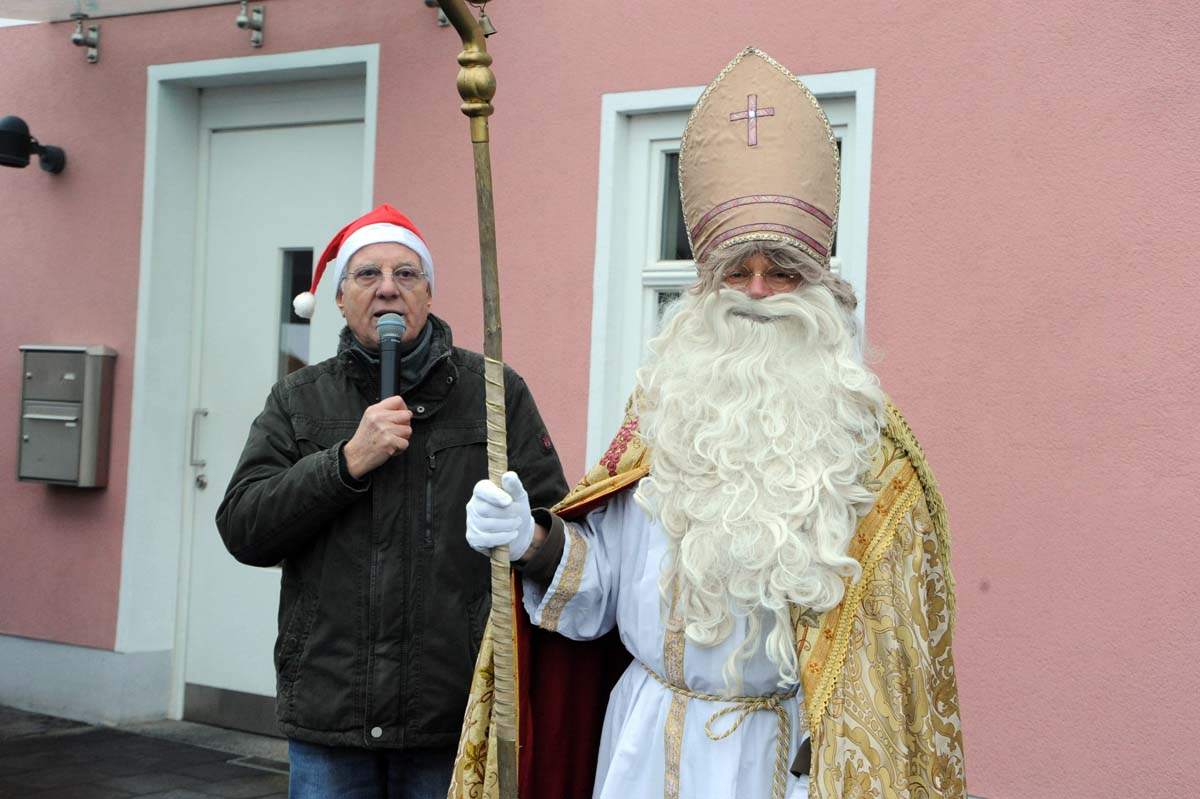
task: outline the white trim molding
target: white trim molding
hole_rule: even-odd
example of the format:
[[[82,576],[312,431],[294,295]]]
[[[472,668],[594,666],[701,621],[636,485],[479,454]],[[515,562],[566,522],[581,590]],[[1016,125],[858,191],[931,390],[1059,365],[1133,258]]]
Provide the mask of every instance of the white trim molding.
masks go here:
[[[0,705],[92,723],[111,725],[161,718],[168,705],[172,654],[169,650],[122,653],[60,643],[0,635],[0,701]]]

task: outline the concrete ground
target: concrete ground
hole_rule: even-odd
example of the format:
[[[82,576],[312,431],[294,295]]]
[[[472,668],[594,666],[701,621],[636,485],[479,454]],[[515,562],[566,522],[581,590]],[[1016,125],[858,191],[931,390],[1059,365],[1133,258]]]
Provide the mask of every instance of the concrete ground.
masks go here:
[[[205,799],[213,796],[228,799],[281,799],[287,795],[287,741],[179,721],[154,721],[112,728],[0,707],[0,799],[125,799]]]

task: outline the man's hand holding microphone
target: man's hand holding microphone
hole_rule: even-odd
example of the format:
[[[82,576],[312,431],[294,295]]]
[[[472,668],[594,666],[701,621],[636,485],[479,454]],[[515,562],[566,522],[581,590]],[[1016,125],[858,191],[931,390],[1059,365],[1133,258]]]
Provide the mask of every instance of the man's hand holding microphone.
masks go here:
[[[377,324],[380,343],[381,401],[367,408],[354,435],[343,449],[347,470],[353,478],[360,479],[395,455],[407,449],[412,433],[412,413],[397,392],[400,361],[399,346],[406,329],[404,317],[394,312],[382,315]]]

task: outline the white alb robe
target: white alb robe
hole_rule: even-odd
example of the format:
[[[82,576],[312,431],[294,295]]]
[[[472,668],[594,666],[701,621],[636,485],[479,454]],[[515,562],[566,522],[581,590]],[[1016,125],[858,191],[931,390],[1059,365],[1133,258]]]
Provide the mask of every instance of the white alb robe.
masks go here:
[[[611,692],[601,739],[594,797],[600,799],[771,799],[777,764],[778,716],[773,710],[752,710],[737,729],[721,740],[711,740],[704,729],[711,716],[735,703],[684,697],[648,673],[647,668],[666,681],[679,680],[680,668],[678,653],[682,651],[682,680],[693,694],[728,695],[722,673],[727,660],[745,637],[746,619],[738,617],[734,631],[721,645],[704,647],[667,631],[658,584],[669,541],[659,525],[638,506],[630,489],[616,495],[580,522],[568,523],[564,552],[551,584],[544,589],[526,578],[524,582],[524,605],[533,623],[578,641],[599,638],[617,625],[621,640],[634,659]],[[791,723],[784,768],[791,764],[805,735],[799,686],[779,687],[778,671],[761,646],[745,663],[739,697],[766,696],[797,690],[797,695],[781,703]],[[787,799],[806,799],[807,779],[787,774]],[[741,711],[736,711],[711,721],[716,736],[731,728]]]

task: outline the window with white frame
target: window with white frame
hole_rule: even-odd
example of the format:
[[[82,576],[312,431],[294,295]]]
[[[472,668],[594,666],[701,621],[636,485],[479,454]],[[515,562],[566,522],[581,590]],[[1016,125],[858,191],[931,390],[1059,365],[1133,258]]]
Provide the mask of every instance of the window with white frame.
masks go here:
[[[704,87],[604,95],[602,103],[600,186],[593,302],[592,354],[589,398],[588,463],[598,460],[621,422],[625,403],[634,383],[634,374],[645,353],[645,342],[656,333],[665,307],[696,279],[682,216],[677,178],[679,142],[689,113]],[[831,260],[833,269],[853,285],[858,298],[861,323],[866,300],[866,255],[874,69],[803,77],[829,117],[841,154],[841,194],[838,231]]]

